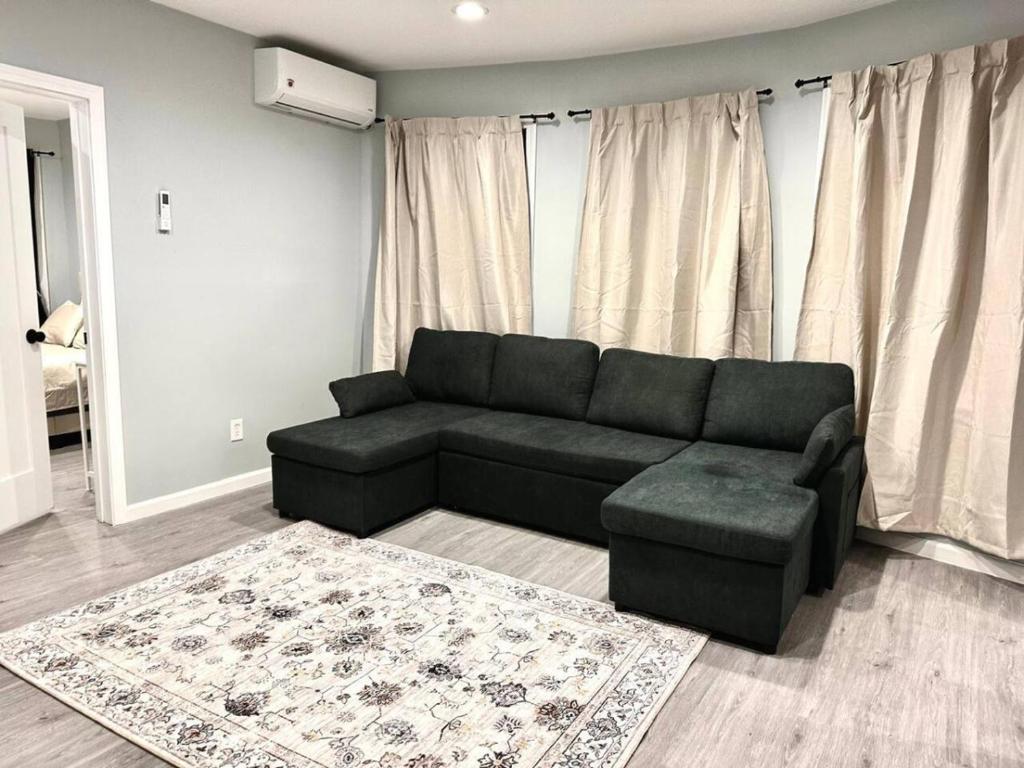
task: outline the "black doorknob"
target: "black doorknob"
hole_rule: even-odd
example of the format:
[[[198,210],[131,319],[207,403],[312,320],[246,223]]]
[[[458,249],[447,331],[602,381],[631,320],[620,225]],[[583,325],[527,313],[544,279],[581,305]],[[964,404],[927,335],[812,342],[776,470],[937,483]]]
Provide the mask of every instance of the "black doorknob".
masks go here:
[[[29,329],[26,333],[26,340],[31,344],[45,341],[45,334],[39,330],[33,329]]]

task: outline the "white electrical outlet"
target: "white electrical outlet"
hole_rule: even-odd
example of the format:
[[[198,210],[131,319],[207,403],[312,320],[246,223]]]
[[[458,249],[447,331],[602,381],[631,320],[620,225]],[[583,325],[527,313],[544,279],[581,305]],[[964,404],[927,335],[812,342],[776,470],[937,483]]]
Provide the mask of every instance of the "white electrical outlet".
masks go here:
[[[230,441],[234,442],[243,440],[244,436],[243,419],[239,418],[230,421],[229,433],[230,435]]]

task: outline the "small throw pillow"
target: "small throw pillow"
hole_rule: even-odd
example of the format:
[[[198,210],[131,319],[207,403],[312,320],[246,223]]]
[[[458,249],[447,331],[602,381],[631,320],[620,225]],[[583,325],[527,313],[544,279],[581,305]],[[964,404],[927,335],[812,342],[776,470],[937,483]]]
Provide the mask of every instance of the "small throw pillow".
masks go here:
[[[71,345],[74,349],[85,349],[87,344],[86,339],[86,332],[84,324],[76,333]]]
[[[82,310],[80,305],[67,300],[51,313],[40,329],[45,336],[45,342],[66,347],[71,345],[83,322]]]
[[[329,384],[330,391],[339,406],[341,415],[347,418],[400,405],[411,403],[416,399],[403,376],[396,371],[391,370],[371,373],[337,380]]]
[[[805,487],[816,487],[821,478],[853,436],[854,424],[854,405],[846,405],[831,412],[820,420],[810,435],[794,480],[795,485]]]

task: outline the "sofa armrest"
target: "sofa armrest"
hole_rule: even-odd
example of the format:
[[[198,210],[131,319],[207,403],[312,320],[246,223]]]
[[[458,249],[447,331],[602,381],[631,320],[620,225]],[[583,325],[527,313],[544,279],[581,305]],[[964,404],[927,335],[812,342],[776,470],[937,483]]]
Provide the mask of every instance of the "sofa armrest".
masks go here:
[[[812,587],[832,589],[853,539],[864,471],[864,438],[855,435],[846,445],[820,479],[816,488],[819,498],[819,509],[814,531],[811,581]]]
[[[832,411],[821,418],[811,433],[803,450],[803,455],[794,478],[794,483],[800,487],[814,488],[818,486],[824,474],[842,453],[854,434],[855,418],[854,406],[850,404]]]
[[[371,412],[414,402],[416,399],[402,374],[392,370],[365,374],[333,381],[329,385],[330,392],[338,404],[342,416],[348,418]]]

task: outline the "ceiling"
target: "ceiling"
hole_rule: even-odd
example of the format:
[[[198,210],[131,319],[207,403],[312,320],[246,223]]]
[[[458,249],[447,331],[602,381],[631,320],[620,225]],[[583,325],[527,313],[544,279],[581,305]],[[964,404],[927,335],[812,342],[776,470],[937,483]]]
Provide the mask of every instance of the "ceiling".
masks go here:
[[[0,101],[17,105],[23,108],[25,117],[46,120],[63,120],[69,117],[68,107],[66,103],[58,100],[13,89],[0,88]]]
[[[161,4],[281,44],[290,43],[327,54],[367,71],[423,68],[566,59],[676,45],[794,27],[882,5],[892,0],[482,0],[491,12],[478,22],[459,21],[450,11],[456,0],[201,0],[153,0]]]

